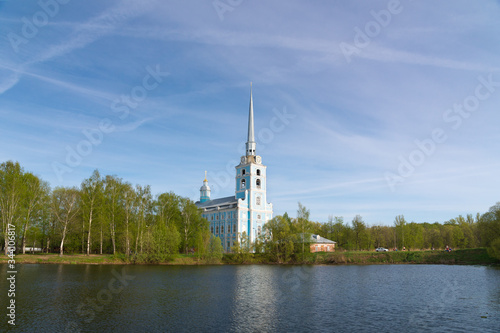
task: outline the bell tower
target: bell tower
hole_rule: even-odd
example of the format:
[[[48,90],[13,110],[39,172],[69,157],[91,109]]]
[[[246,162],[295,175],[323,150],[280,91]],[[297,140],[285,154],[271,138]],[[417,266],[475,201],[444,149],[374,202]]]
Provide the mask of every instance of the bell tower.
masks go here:
[[[250,238],[251,242],[255,241],[262,231],[263,226],[268,220],[272,218],[272,205],[267,203],[266,166],[262,164],[262,160],[261,156],[256,155],[256,146],[254,128],[254,115],[252,89],[251,87],[249,108],[248,127],[248,132],[245,155],[241,157],[240,164],[236,166],[236,198],[243,200],[247,209],[245,210],[247,214],[243,218],[247,221],[242,223],[243,227],[238,229],[246,232]]]

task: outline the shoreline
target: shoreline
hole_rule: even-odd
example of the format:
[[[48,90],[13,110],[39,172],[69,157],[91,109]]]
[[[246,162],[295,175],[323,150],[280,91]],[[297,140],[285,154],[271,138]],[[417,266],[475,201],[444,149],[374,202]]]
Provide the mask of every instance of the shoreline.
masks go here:
[[[173,260],[165,262],[136,262],[132,260],[127,260],[123,255],[93,254],[89,256],[80,254],[67,254],[61,257],[57,254],[19,254],[15,256],[16,264],[64,264],[109,265],[160,265],[183,266],[226,265],[250,265],[254,264],[277,265],[354,265],[429,264],[452,265],[467,265],[500,266],[500,261],[488,256],[486,249],[482,248],[472,249],[456,250],[449,253],[441,250],[427,251],[409,251],[387,252],[358,251],[323,253],[307,253],[303,260],[291,260],[287,262],[273,262],[263,254],[251,254],[245,260],[234,254],[225,254],[219,263],[209,262],[194,255],[176,255]],[[0,259],[0,264],[8,262],[9,257],[2,255]]]

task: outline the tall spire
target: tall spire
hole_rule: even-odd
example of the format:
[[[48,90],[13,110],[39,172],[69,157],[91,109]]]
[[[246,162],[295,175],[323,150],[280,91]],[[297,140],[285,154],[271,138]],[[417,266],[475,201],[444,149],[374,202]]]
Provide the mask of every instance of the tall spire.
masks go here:
[[[252,86],[252,82],[251,85],[250,101],[249,110],[248,131],[248,136],[246,144],[246,155],[249,156],[255,156],[256,144],[254,134],[254,124],[253,107]]]

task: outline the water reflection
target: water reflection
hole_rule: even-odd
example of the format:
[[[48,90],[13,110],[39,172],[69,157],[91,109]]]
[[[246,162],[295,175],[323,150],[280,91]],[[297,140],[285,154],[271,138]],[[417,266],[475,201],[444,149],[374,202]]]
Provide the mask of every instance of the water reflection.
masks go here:
[[[68,328],[83,332],[262,332],[267,331],[290,332],[300,331],[373,332],[394,332],[398,331],[421,332],[497,332],[500,325],[500,270],[486,267],[410,265],[338,266],[204,266],[200,267],[142,266],[41,265],[19,265],[16,297],[17,329],[24,332],[63,332]],[[112,293],[112,299],[97,304],[99,309],[89,304],[87,300],[97,301],[109,287],[109,283],[117,273],[135,277],[120,292]],[[0,293],[6,290],[6,265],[0,265]],[[93,310],[94,316],[79,314],[78,309],[83,303],[87,311]],[[0,297],[0,306],[5,309],[7,297]],[[8,330],[3,320],[0,324],[0,332]]]
[[[252,329],[265,331],[274,330],[277,324],[277,318],[276,314],[278,304],[277,300],[280,298],[279,289],[276,284],[279,280],[276,276],[279,272],[271,266],[236,266],[234,274],[235,278],[235,285],[232,300],[232,330],[239,331]]]

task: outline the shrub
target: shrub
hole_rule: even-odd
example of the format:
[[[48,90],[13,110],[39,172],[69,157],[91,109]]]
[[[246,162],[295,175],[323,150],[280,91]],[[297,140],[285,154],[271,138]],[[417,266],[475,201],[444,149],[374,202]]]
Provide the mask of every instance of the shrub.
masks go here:
[[[489,256],[497,259],[500,260],[500,237],[491,242],[490,247],[488,247],[487,251]]]

